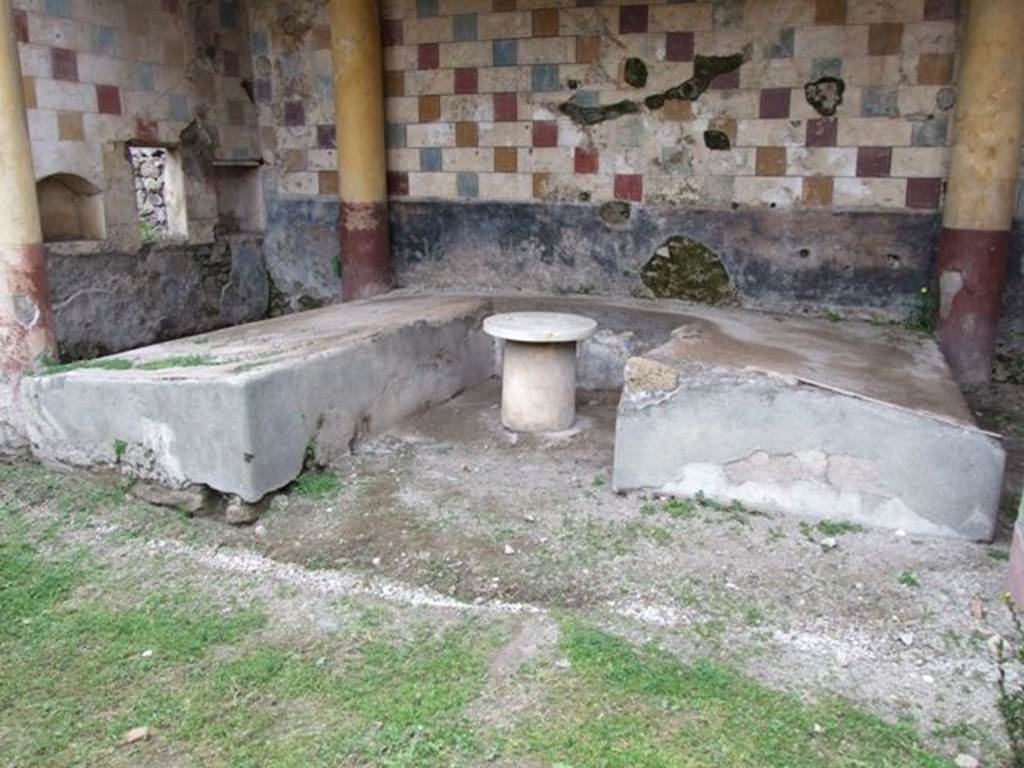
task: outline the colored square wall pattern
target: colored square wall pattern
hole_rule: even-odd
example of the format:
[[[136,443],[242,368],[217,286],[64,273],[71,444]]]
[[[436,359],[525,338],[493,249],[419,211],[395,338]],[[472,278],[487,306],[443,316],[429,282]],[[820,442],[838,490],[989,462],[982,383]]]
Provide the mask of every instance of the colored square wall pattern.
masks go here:
[[[532,132],[532,143],[534,147],[553,147],[557,146],[558,140],[558,124],[553,121],[537,121],[533,123]]]
[[[614,178],[614,195],[616,199],[639,202],[643,201],[643,177],[639,174],[616,174]]]
[[[115,86],[105,85],[96,85],[96,91],[98,110],[100,114],[120,115],[122,112],[119,89]]]
[[[475,41],[478,35],[477,14],[462,14],[454,17],[453,24],[453,31],[455,42]]]
[[[77,56],[75,51],[61,48],[51,48],[51,61],[53,76],[54,80],[74,81],[78,81],[78,77]]]
[[[419,44],[417,51],[417,59],[418,69],[422,70],[437,69],[440,61],[439,48],[438,43],[432,43],[428,44]]]
[[[769,88],[761,90],[759,116],[763,119],[773,119],[788,118],[790,114],[790,106],[791,90],[787,88]]]
[[[407,196],[409,193],[409,188],[408,173],[404,172],[387,172],[387,184],[388,194],[394,196]]]
[[[942,187],[942,178],[910,178],[907,184],[906,204],[908,208],[917,209],[935,209],[939,207]]]
[[[517,62],[517,42],[514,38],[509,40],[494,40],[492,45],[493,49],[492,61],[494,67],[514,66]]]
[[[574,172],[580,174],[594,174],[598,173],[599,165],[599,153],[597,149],[591,148],[578,147],[575,149],[574,164]]]
[[[19,9],[13,10],[13,20],[16,40],[20,43],[27,43],[29,39],[28,17],[26,11]]]
[[[291,127],[301,126],[305,125],[305,107],[303,102],[299,101],[285,102],[284,109],[284,122],[286,126]]]
[[[547,92],[559,90],[559,75],[557,65],[543,64],[541,65],[534,65],[531,69],[531,84],[533,92]]]
[[[645,34],[648,30],[648,21],[649,17],[648,6],[644,5],[628,5],[620,7],[619,22],[619,30],[620,34]]]
[[[924,10],[924,18],[926,21],[947,20],[956,20],[959,16],[959,0],[926,0]]]
[[[859,147],[857,156],[856,175],[860,177],[886,177],[890,176],[892,150],[888,147]]]
[[[478,78],[477,69],[473,68],[460,68],[455,70],[454,77],[454,89],[456,94],[476,94],[478,91]]]
[[[807,126],[805,144],[809,147],[833,147],[837,145],[838,125],[836,118],[814,118],[807,121]]]
[[[693,61],[695,49],[694,34],[691,32],[669,32],[666,36],[666,61],[675,62],[684,62]]]
[[[649,5],[641,0],[565,0],[406,0],[384,4],[386,123],[390,194],[430,198],[512,200],[585,200],[598,204],[614,199],[724,208],[733,203],[785,209],[802,206],[931,211],[940,206],[948,158],[948,126],[954,111],[958,23],[965,9],[957,0],[663,0]],[[302,159],[292,178],[278,185],[293,194],[329,190],[334,180],[331,155],[315,151],[334,149],[332,102],[320,81],[331,81],[327,14],[316,16],[301,46],[284,45],[271,13],[239,14],[240,34],[224,36],[218,47],[221,66],[205,81],[167,91],[188,108],[213,99],[218,121],[245,99],[219,77],[252,77],[255,106],[245,105],[245,122],[273,122],[260,135],[275,158],[289,151]],[[659,108],[587,126],[597,113],[563,114],[563,104],[592,108],[642,99],[691,78],[696,53],[723,54],[744,49],[744,66],[714,78],[709,91],[695,101],[669,100]],[[96,90],[99,110],[135,112],[136,94],[148,82],[139,65],[129,76]],[[847,82],[843,101],[834,117],[822,116],[805,100],[803,84],[829,74]],[[648,66],[648,84],[630,89],[620,79],[624,60],[639,56]],[[77,62],[81,78],[88,78],[82,56],[97,55],[97,24],[92,24]],[[730,138],[728,151],[715,152],[704,146],[704,130],[720,130]],[[114,36],[101,55],[117,56],[130,42],[128,29]],[[154,92],[161,88],[169,63],[153,59]],[[260,67],[267,56],[273,66],[249,74],[250,57]],[[304,77],[310,91],[299,96],[292,83]],[[30,72],[41,81],[51,78],[45,58],[42,73]],[[886,181],[855,182],[853,175]],[[161,121],[181,112],[166,108]],[[221,0],[211,6],[214,25]],[[76,134],[65,120],[62,135]],[[665,155],[664,146],[687,149]],[[285,125],[305,130],[279,131]]]
[[[404,38],[402,21],[399,19],[386,19],[382,21],[382,37],[384,46],[395,46],[402,45]]]
[[[494,118],[496,122],[512,122],[518,120],[517,111],[517,93],[495,93],[493,96],[493,104]]]

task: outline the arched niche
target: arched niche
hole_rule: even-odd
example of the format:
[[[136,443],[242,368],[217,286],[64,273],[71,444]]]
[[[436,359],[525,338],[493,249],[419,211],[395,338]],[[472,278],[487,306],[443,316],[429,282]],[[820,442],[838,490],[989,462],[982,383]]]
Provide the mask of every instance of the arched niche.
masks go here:
[[[40,179],[36,185],[44,242],[87,240],[104,240],[106,235],[103,198],[100,188],[85,178],[71,173],[56,173]]]

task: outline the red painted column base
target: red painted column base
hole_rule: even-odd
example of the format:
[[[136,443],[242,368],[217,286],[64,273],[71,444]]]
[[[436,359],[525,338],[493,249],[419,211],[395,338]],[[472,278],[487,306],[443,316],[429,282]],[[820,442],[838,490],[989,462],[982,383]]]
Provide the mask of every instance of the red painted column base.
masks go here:
[[[388,291],[393,284],[389,260],[389,244],[387,206],[385,202],[371,203],[351,203],[342,201],[339,225],[339,240],[342,268],[342,297],[345,301],[366,298]]]
[[[0,260],[2,291],[10,297],[11,315],[0,318],[0,373],[19,374],[33,365],[38,354],[55,351],[54,318],[50,300],[44,248],[41,243],[0,247]]]
[[[987,382],[990,374],[1006,279],[1010,232],[943,228],[940,240],[939,263],[940,311],[938,335],[939,342],[958,381],[962,384],[975,384]]]

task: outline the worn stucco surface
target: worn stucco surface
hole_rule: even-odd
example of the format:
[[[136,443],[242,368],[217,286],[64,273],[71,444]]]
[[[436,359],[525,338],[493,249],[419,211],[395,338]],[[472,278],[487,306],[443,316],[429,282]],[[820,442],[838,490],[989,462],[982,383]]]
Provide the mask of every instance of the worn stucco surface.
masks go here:
[[[624,389],[617,417],[614,482],[618,490],[645,488],[686,497],[702,493],[725,505],[737,501],[748,507],[897,528],[913,532],[984,540],[994,534],[1006,455],[997,437],[978,429],[935,343],[918,337],[886,337],[871,326],[835,331],[794,320],[741,323],[706,312],[681,326],[669,342],[627,363]]]
[[[49,250],[47,262],[51,295],[56,319],[56,332],[62,358],[72,360],[98,356],[263,318],[268,310],[269,283],[262,250],[262,238],[257,235],[234,235],[205,246],[165,245],[139,253],[113,252],[86,254]]]
[[[670,237],[682,236],[703,245],[719,259],[733,281],[739,300],[745,305],[779,309],[796,305],[871,307],[906,312],[928,280],[934,258],[939,224],[937,216],[873,213],[790,212],[784,216],[767,210],[706,210],[622,203],[629,217],[612,220],[602,214],[602,206],[574,204],[391,202],[392,252],[400,285],[422,289],[478,291],[515,290],[608,294],[622,296],[652,296],[641,276],[642,267]]]

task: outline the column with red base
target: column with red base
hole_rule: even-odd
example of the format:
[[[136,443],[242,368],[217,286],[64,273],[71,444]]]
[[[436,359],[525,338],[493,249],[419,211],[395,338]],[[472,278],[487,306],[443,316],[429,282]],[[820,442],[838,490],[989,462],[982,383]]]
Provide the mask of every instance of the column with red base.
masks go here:
[[[54,325],[47,281],[39,213],[33,173],[31,149],[26,121],[17,43],[10,0],[0,0],[0,449],[18,447],[24,440],[21,429],[19,391],[22,376],[44,357],[55,355]]]
[[[342,270],[342,293],[345,300],[365,298],[388,290],[392,282],[389,256],[384,115],[382,48],[378,0],[331,0],[332,51],[336,94],[337,155],[340,199],[339,240]]]
[[[971,0],[967,5],[967,21],[961,48],[957,112],[939,255],[940,312],[938,337],[958,381],[964,385],[983,383],[989,379],[1006,278],[1010,229],[1014,212],[1024,113],[1024,53],[1020,50],[1024,34],[1024,4],[1018,0]]]

